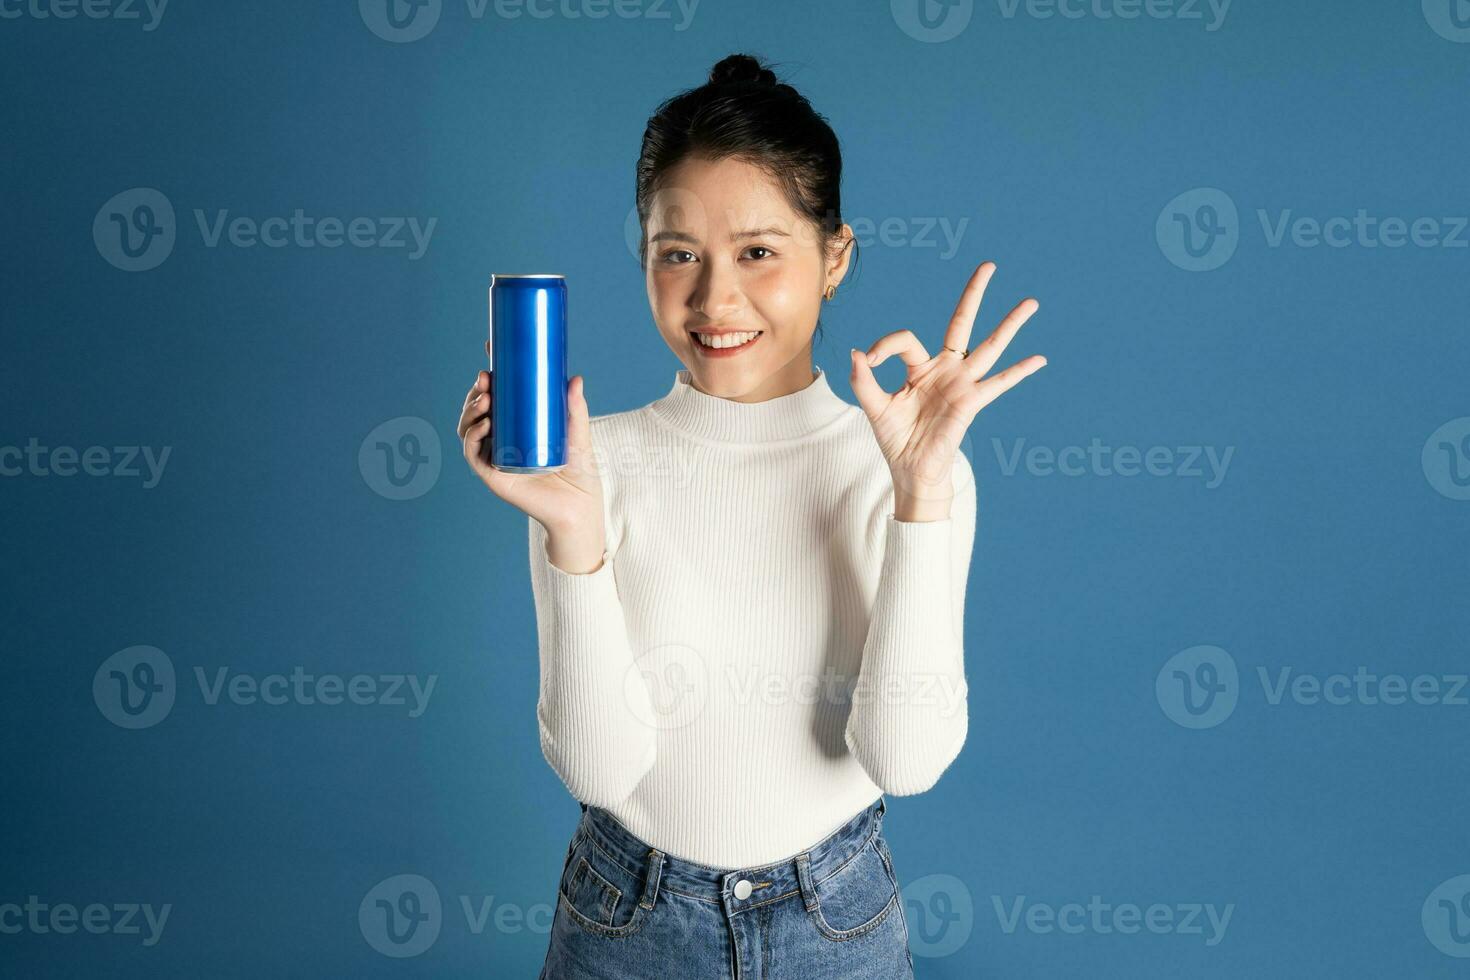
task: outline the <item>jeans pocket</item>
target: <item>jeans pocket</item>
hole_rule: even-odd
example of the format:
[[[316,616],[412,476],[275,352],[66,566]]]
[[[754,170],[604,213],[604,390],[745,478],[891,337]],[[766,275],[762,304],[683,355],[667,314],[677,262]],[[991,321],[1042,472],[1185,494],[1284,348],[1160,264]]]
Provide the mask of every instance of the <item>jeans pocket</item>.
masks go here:
[[[830,941],[847,941],[866,934],[881,924],[898,908],[900,901],[899,891],[879,835],[875,835],[840,868],[823,879],[812,882],[817,901],[810,914],[819,932]]]
[[[643,875],[624,867],[610,856],[587,833],[581,833],[572,845],[558,890],[558,902],[565,915],[584,931],[603,936],[628,936],[641,925],[646,911],[640,904]]]

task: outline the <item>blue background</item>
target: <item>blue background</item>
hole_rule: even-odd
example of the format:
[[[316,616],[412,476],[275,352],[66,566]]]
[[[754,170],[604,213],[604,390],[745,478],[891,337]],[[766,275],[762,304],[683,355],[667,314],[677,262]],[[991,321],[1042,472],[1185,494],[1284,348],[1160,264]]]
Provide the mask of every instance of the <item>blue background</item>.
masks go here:
[[[1470,503],[1436,492],[1420,454],[1432,431],[1470,413],[1470,249],[1271,246],[1256,215],[1448,217],[1470,213],[1469,46],[1438,35],[1417,2],[1235,3],[1225,20],[1043,18],[980,1],[960,34],[938,44],[910,36],[889,4],[708,1],[669,16],[505,18],[446,0],[430,33],[406,44],[381,39],[352,2],[220,4],[173,0],[155,30],[119,19],[0,18],[4,211],[0,445],[173,447],[162,481],[23,473],[0,479],[5,514],[0,902],[172,903],[162,942],[145,948],[137,936],[0,934],[0,974],[18,976],[534,977],[546,949],[546,925],[471,930],[458,896],[528,909],[549,904],[578,808],[539,754],[534,717],[537,660],[523,516],[489,494],[458,457],[454,420],[483,355],[486,278],[493,271],[564,271],[572,293],[571,371],[585,373],[593,414],[631,409],[665,394],[679,365],[657,336],[625,234],[643,125],[656,106],[733,50],[763,55],[829,118],[844,144],[846,218],[967,222],[958,250],[871,239],[825,318],[817,359],[849,402],[846,351],[906,325],[934,348],[971,268],[999,262],[976,337],[1027,294],[1042,304],[1006,359],[1044,352],[1051,366],[980,414],[965,445],[980,482],[980,521],[966,617],[972,726],[964,752],[931,793],[891,800],[887,827],[901,881],[952,874],[975,910],[970,936],[944,957],[914,945],[920,977],[1456,977],[1470,969],[1432,944],[1419,912],[1436,885],[1470,871],[1467,706],[1269,703],[1256,672],[1449,674],[1470,671]],[[430,707],[206,704],[194,668],[266,675],[300,666],[310,673],[438,675]],[[434,217],[429,249],[206,246],[193,211],[264,217]],[[1235,905],[1226,936],[1004,930],[994,904],[1082,902]],[[1029,446],[1235,447],[1226,479],[1005,471],[1000,459],[1020,438]],[[379,881],[404,873],[432,880],[445,904],[440,938],[413,959],[382,956],[358,927],[358,904]],[[179,672],[177,703],[161,723],[134,732],[108,721],[90,685],[109,655],[140,643],[160,648]],[[106,260],[90,229],[105,201],[133,187],[158,188],[177,212],[177,243],[156,269],[127,273]],[[1241,674],[1234,714],[1208,730],[1175,724],[1154,687],[1170,656],[1204,643],[1229,651]],[[1240,210],[1237,251],[1213,272],[1179,269],[1154,231],[1166,203],[1198,187],[1220,188]],[[414,500],[388,500],[358,466],[359,445],[378,424],[406,415],[428,420],[442,440],[438,481]]]

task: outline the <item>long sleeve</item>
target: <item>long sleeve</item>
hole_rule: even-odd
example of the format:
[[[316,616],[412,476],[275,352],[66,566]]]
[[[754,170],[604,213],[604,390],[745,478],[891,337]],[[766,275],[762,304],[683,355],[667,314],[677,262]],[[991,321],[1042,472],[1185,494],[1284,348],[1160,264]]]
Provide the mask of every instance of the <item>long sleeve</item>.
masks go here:
[[[613,573],[613,560],[605,553],[599,570],[585,574],[570,574],[550,563],[546,550],[547,532],[537,520],[529,518],[529,559],[537,621],[540,670],[537,715],[541,747],[546,760],[578,801],[609,808],[625,800],[655,763],[656,732],[648,689],[636,666]]]
[[[968,722],[967,688],[963,658],[963,618],[965,594],[976,524],[976,489],[973,471],[964,453],[957,453],[954,471],[955,494],[948,520],[904,523],[887,514],[885,549],[863,654],[862,666],[845,731],[845,744],[876,785],[894,796],[928,791],[957,756],[966,737]]]

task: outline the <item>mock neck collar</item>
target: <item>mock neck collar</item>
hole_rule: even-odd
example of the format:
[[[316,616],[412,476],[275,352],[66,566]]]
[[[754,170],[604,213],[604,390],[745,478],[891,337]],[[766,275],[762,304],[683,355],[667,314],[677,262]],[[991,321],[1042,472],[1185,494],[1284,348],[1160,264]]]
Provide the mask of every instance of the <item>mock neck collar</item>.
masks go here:
[[[851,406],[832,391],[823,368],[815,367],[813,380],[803,389],[760,402],[746,403],[701,392],[691,384],[691,374],[687,368],[676,371],[672,388],[665,396],[651,403],[650,409],[664,421],[690,435],[710,441],[737,444],[761,443],[797,439],[821,429],[843,415]]]

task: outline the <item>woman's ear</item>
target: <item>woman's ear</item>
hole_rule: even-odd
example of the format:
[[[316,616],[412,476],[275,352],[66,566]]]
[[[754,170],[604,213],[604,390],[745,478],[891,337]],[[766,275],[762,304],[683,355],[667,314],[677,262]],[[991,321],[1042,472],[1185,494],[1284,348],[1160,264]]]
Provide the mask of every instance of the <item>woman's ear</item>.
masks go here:
[[[836,286],[841,284],[849,268],[852,253],[855,243],[855,237],[851,226],[845,223],[839,229],[829,245],[829,258],[824,285]]]

